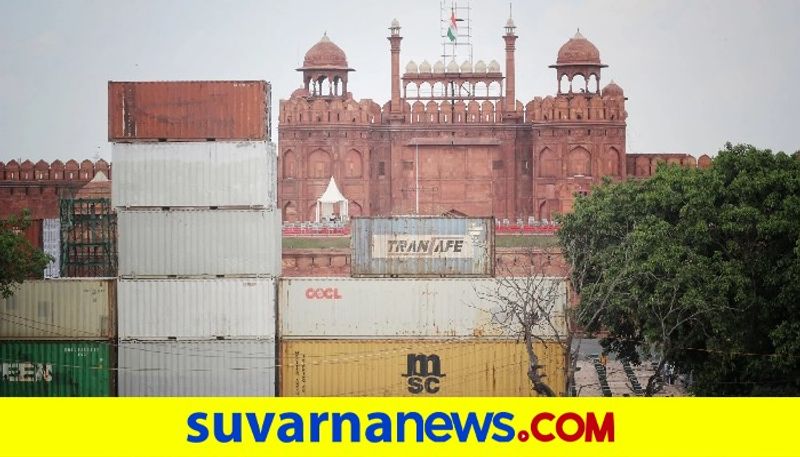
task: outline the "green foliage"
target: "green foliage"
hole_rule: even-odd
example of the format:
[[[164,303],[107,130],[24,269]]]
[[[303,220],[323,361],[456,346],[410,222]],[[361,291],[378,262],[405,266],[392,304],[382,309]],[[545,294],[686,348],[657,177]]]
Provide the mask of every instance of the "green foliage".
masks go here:
[[[31,224],[29,215],[26,210],[21,216],[12,216],[5,220],[0,219],[0,298],[5,298],[13,294],[15,285],[30,277],[40,277],[43,270],[53,258],[30,244],[23,234],[24,230]]]
[[[558,245],[558,240],[555,236],[529,235],[497,235],[495,238],[495,246],[501,248],[509,247],[518,248],[539,248],[543,249],[557,247]]]
[[[607,329],[610,335],[603,343],[622,357],[637,362],[640,353],[649,353],[693,376],[693,392],[702,395],[800,395],[800,159],[750,146],[727,144],[707,170],[661,165],[652,179],[599,185],[590,196],[578,198],[573,213],[563,217],[559,235],[566,257],[573,268],[572,281],[581,298],[578,319],[590,330]]]

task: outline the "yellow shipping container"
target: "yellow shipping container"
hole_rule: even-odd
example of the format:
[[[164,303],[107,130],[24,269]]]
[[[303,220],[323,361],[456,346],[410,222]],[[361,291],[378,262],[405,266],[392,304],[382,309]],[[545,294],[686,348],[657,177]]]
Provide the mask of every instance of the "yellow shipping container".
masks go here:
[[[534,396],[527,374],[528,360],[524,345],[515,341],[481,340],[281,340],[280,345],[281,361],[280,396]],[[567,353],[560,344],[553,342],[536,344],[535,348],[544,378],[558,395],[564,395],[566,384]]]

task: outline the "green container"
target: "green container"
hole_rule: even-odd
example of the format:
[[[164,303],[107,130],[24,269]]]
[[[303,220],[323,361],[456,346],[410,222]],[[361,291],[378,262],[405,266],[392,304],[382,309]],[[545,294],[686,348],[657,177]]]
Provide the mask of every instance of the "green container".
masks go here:
[[[65,342],[23,341],[0,341],[0,396],[8,397],[101,396],[111,396],[113,391],[112,384],[112,361],[110,344],[105,342],[79,341]]]

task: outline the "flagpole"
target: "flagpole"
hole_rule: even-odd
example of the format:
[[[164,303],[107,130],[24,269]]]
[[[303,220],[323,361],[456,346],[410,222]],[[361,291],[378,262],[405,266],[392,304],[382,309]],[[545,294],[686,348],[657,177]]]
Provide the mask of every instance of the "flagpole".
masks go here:
[[[419,215],[419,193],[420,189],[419,184],[419,167],[420,165],[419,160],[419,156],[418,139],[415,142],[415,162],[416,160],[415,169],[415,179],[416,201],[416,214]]]

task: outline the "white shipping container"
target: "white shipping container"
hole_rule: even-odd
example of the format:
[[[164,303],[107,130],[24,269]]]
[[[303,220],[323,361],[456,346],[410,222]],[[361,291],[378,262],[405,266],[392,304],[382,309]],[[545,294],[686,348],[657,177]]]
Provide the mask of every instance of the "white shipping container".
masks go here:
[[[274,217],[274,233],[279,234],[273,237],[274,249],[280,254],[273,257],[274,263],[272,269],[277,272],[276,276],[282,275],[282,271],[283,261],[282,257],[283,227],[283,223],[280,210],[277,211],[279,217]]]
[[[495,248],[494,218],[458,218],[423,216],[419,217],[354,217],[351,221],[351,273],[353,277],[494,277]]]
[[[82,279],[55,279],[53,280],[27,280],[17,286],[13,295],[5,299],[0,299],[0,339],[73,340],[101,340],[115,337],[115,319],[114,280]]]
[[[500,297],[509,297],[516,301],[537,297],[542,310],[546,312],[552,325],[544,318],[533,330],[534,334],[544,338],[564,337],[566,333],[566,284],[559,278],[411,279],[319,278],[280,278],[279,283],[279,335],[284,338],[376,338],[399,337],[405,338],[480,337],[516,337],[520,329],[516,321],[503,312]],[[514,286],[509,286],[509,281],[514,281]]]
[[[165,339],[170,338],[194,340],[225,338],[275,339],[275,280],[270,278],[225,278],[221,279],[155,279],[119,280],[118,285],[118,331],[120,339]]]
[[[54,259],[48,263],[44,271],[44,278],[56,278],[60,277],[60,254],[61,246],[60,242],[61,234],[61,228],[60,219],[43,219],[43,251]]]
[[[145,342],[120,340],[118,351],[118,396],[259,396],[270,397],[275,395],[275,340],[250,341],[245,340],[207,341],[153,341]]]
[[[164,142],[112,143],[114,174],[112,190],[112,200],[115,207],[189,207],[228,206],[276,208],[277,156],[273,143],[252,141],[248,142]]]
[[[279,263],[281,258],[280,231],[276,231],[281,217],[279,211],[257,210],[130,210],[117,212],[118,224],[119,273],[120,277],[146,277],[216,275],[245,276],[277,276],[280,272]]]

